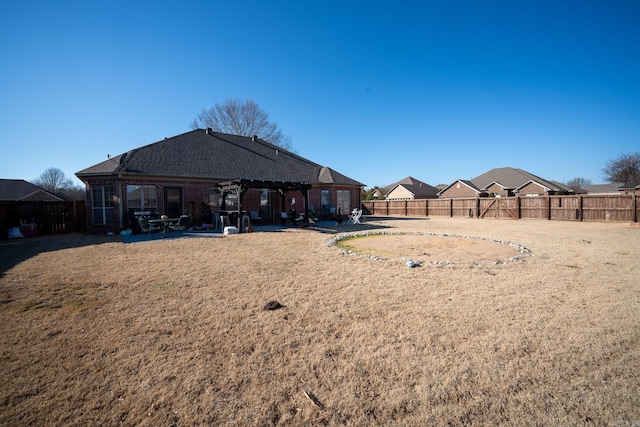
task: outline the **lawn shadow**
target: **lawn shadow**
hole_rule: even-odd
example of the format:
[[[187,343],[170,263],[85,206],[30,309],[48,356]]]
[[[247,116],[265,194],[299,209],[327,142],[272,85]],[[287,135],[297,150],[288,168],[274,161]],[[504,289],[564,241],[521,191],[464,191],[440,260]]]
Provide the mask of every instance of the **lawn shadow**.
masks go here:
[[[29,238],[13,239],[0,242],[0,278],[4,277],[6,272],[17,265],[41,253],[50,252],[61,250],[121,241],[120,236],[92,235],[73,233],[67,234],[45,235]]]

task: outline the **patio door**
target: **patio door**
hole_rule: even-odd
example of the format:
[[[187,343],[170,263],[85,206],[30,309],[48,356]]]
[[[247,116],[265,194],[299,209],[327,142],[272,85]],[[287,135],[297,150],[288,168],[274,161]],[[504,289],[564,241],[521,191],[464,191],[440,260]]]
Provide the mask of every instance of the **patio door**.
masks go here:
[[[164,202],[164,213],[171,218],[176,218],[183,214],[183,204],[182,187],[165,187],[164,190],[165,194],[164,195],[165,204]]]

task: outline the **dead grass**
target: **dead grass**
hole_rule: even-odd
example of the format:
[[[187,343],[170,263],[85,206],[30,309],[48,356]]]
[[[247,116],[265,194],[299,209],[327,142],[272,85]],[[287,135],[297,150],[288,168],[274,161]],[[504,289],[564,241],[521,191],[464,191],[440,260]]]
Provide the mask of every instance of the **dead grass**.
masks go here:
[[[30,240],[0,246],[0,423],[7,425],[470,425],[629,425],[640,422],[640,261],[640,229],[624,224],[402,218],[367,223],[393,231],[446,233],[512,241],[529,248],[533,255],[520,263],[440,266],[410,269],[397,259],[382,261],[347,255],[325,243],[332,235],[294,228],[283,232],[242,234],[221,239],[193,238],[125,244],[106,237],[78,236]],[[392,238],[373,249],[402,257],[402,244],[427,253],[461,249],[458,245],[422,246],[425,242],[398,242]],[[264,305],[274,299],[286,307],[265,312]]]

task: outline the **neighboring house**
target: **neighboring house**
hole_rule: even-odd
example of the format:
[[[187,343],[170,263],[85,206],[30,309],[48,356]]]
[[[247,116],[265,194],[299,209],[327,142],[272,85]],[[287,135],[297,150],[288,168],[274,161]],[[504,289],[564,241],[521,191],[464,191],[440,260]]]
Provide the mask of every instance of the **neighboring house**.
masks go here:
[[[364,184],[256,137],[245,137],[214,132],[210,129],[198,129],[117,155],[75,174],[86,184],[87,195],[88,227],[90,232],[116,231],[135,226],[135,211],[157,212],[174,218],[187,213],[195,224],[211,221],[212,212],[219,210],[241,210],[254,213],[254,217],[264,222],[281,221],[281,211],[289,212],[293,208],[300,214],[307,206],[318,215],[339,210],[344,214],[360,206],[360,191]],[[237,192],[227,192],[227,188],[237,188]],[[224,190],[220,183],[225,183]]]
[[[425,199],[436,198],[439,191],[437,188],[411,177],[408,177],[380,190],[380,192],[386,200],[402,200]]]
[[[611,195],[628,193],[633,194],[633,191],[626,188],[626,184],[622,183],[607,183],[609,184],[604,184],[588,185],[584,186],[584,190],[589,194],[611,194]],[[640,185],[635,187],[635,192],[636,194],[640,193]]]
[[[0,201],[62,201],[62,198],[38,186],[21,179],[0,179]]]
[[[567,186],[558,182],[546,180],[521,169],[506,167],[493,169],[477,177],[470,180],[457,180],[438,193],[439,197],[444,198],[467,197],[484,197],[488,196],[501,197],[506,197],[513,196],[517,194],[523,196],[535,196],[565,194],[574,194],[574,190]]]

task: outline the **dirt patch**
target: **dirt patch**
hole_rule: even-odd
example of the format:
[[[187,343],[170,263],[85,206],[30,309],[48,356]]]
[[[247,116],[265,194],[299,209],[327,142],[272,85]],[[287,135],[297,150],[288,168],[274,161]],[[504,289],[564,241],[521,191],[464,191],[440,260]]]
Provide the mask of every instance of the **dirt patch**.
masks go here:
[[[452,264],[468,264],[488,262],[500,263],[520,258],[530,254],[527,249],[514,243],[464,236],[442,235],[419,233],[367,233],[350,235],[335,239],[336,245],[350,252],[380,259],[411,259],[427,265],[447,263]]]

